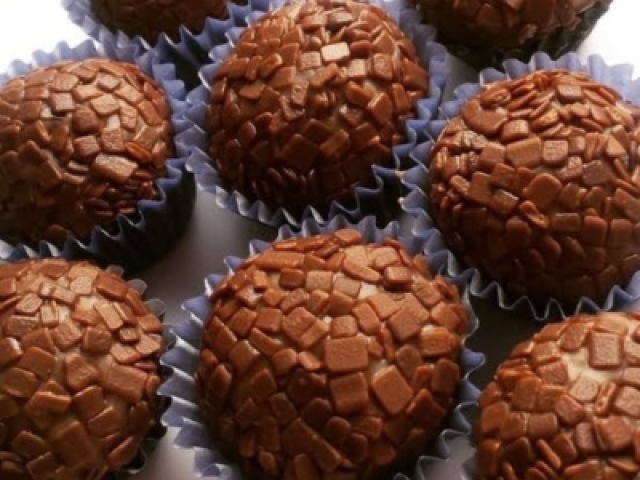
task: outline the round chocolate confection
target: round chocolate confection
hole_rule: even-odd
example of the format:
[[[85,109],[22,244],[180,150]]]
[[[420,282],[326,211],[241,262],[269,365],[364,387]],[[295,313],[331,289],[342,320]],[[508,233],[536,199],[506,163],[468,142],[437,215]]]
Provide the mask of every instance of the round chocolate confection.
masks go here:
[[[67,235],[72,234],[81,240],[87,240],[96,225],[112,230],[117,216],[136,214],[139,200],[159,198],[159,192],[154,182],[159,177],[166,176],[166,160],[174,154],[169,107],[163,91],[135,65],[103,59],[89,59],[81,61],[68,61],[37,69],[7,82],[0,90],[0,237],[8,241],[34,244],[43,239],[61,245]]]
[[[207,16],[221,19],[228,18],[227,0],[148,0],[144,1],[134,0],[91,0],[91,8],[96,18],[112,31],[122,31],[130,37],[139,35],[152,45],[156,43],[160,34],[165,34],[175,41],[180,41],[180,27],[184,27],[192,33],[200,33],[203,29]],[[233,3],[241,3],[246,4],[246,2],[237,1]]]
[[[156,392],[160,382],[158,360],[163,347],[161,322],[148,309],[137,292],[118,276],[86,263],[70,262],[54,259],[0,265],[0,477],[4,480],[100,480],[107,472],[119,469],[135,458],[140,443],[155,424]]]
[[[373,181],[372,165],[392,165],[391,147],[405,141],[405,121],[413,116],[417,100],[426,95],[429,87],[428,75],[419,64],[413,46],[388,14],[379,7],[347,0],[314,0],[287,5],[267,14],[242,34],[233,52],[221,65],[214,76],[208,113],[210,140],[210,154],[224,183],[252,200],[260,200],[273,208],[283,207],[298,216],[308,205],[324,211],[334,200],[347,200],[353,196],[353,188],[358,185],[370,185]]]
[[[499,479],[561,479],[565,480],[590,479],[635,479],[640,471],[639,419],[640,415],[640,316],[636,313],[602,313],[595,315],[578,315],[558,324],[549,324],[530,339],[517,345],[508,358],[498,369],[493,381],[480,396],[480,419],[476,426],[478,450],[478,477],[484,480]]]
[[[224,453],[239,460],[249,477],[292,480],[389,478],[391,473],[412,463],[434,438],[454,402],[462,371],[457,362],[463,338],[469,327],[467,311],[459,301],[457,288],[440,277],[432,278],[422,255],[411,259],[398,241],[387,239],[381,244],[364,244],[358,230],[346,229],[330,234],[275,242],[270,249],[247,260],[218,286],[211,296],[212,312],[205,325],[200,360],[195,377],[199,403],[212,432]]]
[[[640,168],[638,150],[640,109],[622,101],[615,91],[580,74],[557,71],[541,71],[519,79],[489,84],[463,105],[461,115],[452,119],[444,129],[432,150],[430,196],[432,214],[448,245],[460,259],[500,283],[510,294],[530,296],[534,301],[545,302],[551,297],[572,305],[582,296],[602,300],[614,285],[626,284],[640,266]]]
[[[479,67],[497,64],[508,58],[518,58],[526,62],[535,51],[547,51],[551,56],[556,57],[577,47],[591,31],[600,17],[606,12],[612,0],[416,0],[426,22],[435,26],[438,31],[438,39],[447,45],[453,53]]]

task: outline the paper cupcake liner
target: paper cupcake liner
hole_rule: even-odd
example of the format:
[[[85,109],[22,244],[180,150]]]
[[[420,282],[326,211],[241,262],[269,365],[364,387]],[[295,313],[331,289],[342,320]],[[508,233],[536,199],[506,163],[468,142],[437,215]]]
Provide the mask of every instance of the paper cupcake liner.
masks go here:
[[[465,44],[452,40],[437,38],[449,48],[450,53],[460,58],[477,69],[492,67],[501,68],[503,62],[507,59],[516,59],[527,62],[535,52],[545,52],[555,58],[577,49],[591,32],[602,15],[606,13],[612,0],[606,0],[607,3],[601,3],[597,4],[578,15],[579,22],[572,28],[557,28],[548,37],[530,40],[520,47],[511,49],[505,49],[497,47],[491,48],[487,46],[481,47]]]
[[[213,62],[206,65],[199,71],[203,84],[190,93],[188,100],[195,106],[186,116],[194,123],[187,135],[190,143],[194,148],[187,162],[187,168],[195,174],[196,181],[201,189],[214,195],[218,205],[238,214],[275,227],[287,223],[298,227],[304,219],[313,219],[320,224],[339,214],[355,221],[370,213],[374,213],[386,224],[384,217],[391,217],[390,193],[399,193],[398,173],[412,166],[408,154],[415,145],[426,140],[423,132],[430,119],[436,115],[448,76],[448,68],[446,64],[446,51],[443,46],[434,42],[436,33],[432,26],[421,25],[419,15],[416,10],[404,7],[401,0],[374,0],[370,2],[383,8],[397,21],[404,32],[415,44],[421,63],[428,68],[430,79],[430,96],[419,100],[416,109],[416,118],[407,122],[405,130],[407,142],[393,148],[392,166],[373,166],[374,179],[373,185],[356,187],[352,198],[345,202],[333,201],[327,210],[323,213],[308,205],[300,216],[296,216],[284,208],[273,209],[261,201],[251,201],[238,191],[229,191],[220,177],[208,153],[208,142],[206,128],[206,116],[210,86],[209,81],[224,59],[229,55],[243,28],[232,28],[227,33],[228,43],[214,47],[209,54]],[[247,17],[249,24],[253,24],[265,12],[253,10]],[[274,0],[274,6],[280,6],[284,0]]]
[[[158,392],[158,409],[156,419],[156,425],[141,442],[135,457],[129,464],[118,470],[108,473],[103,480],[123,480],[143,470],[147,460],[168,430],[162,423],[160,418],[166,410],[170,401],[169,397],[162,395]],[[152,298],[144,301],[147,307],[163,324],[163,329],[167,352],[172,348],[172,338],[169,325],[164,325],[165,303],[158,299]],[[12,250],[10,259],[5,256],[6,251],[0,249],[0,263],[14,262],[21,260],[56,257],[48,251],[43,255],[38,255],[35,251],[28,249]],[[147,283],[140,279],[128,279],[127,284],[144,298],[147,287]],[[103,269],[122,277],[125,271],[119,266],[111,265]],[[160,371],[163,378],[167,378],[171,372],[168,368],[161,364]]]
[[[184,79],[189,91],[200,83],[197,76],[199,67],[208,61],[208,53],[213,47],[227,42],[225,34],[230,28],[246,26],[246,17],[253,11],[268,11],[270,0],[249,0],[247,5],[239,5],[227,1],[228,19],[207,18],[202,32],[196,33],[192,32],[185,27],[181,27],[179,33],[179,40],[175,41],[165,34],[161,34],[154,45],[150,45],[146,40],[139,36],[130,37],[122,31],[113,31],[100,22],[93,13],[90,4],[90,0],[62,0],[62,5],[67,11],[71,20],[80,27],[92,38],[102,44],[109,44],[121,47],[133,47],[141,53],[148,50],[153,50],[157,52],[162,60],[176,64],[178,78]]]
[[[67,236],[61,248],[42,240],[34,249],[42,256],[61,256],[68,259],[88,259],[102,266],[121,265],[128,274],[140,271],[165,254],[177,241],[185,230],[192,213],[195,196],[195,184],[191,174],[185,170],[186,156],[183,147],[175,146],[179,156],[167,160],[167,176],[156,180],[160,198],[139,201],[136,214],[129,216],[117,215],[112,233],[98,226],[94,227],[88,240],[81,240],[72,235]],[[13,62],[6,73],[0,75],[0,86],[13,77],[23,75],[35,68],[49,65],[62,60],[79,60],[95,57],[103,57],[136,64],[148,75],[160,84],[165,92],[172,112],[172,123],[176,140],[190,125],[182,119],[189,107],[185,99],[186,95],[183,83],[175,78],[175,72],[172,65],[160,63],[156,54],[151,51],[139,56],[136,47],[126,48],[106,45],[98,49],[92,41],[88,40],[73,48],[64,43],[59,43],[51,53],[35,52],[31,64],[19,61]],[[0,240],[0,252],[4,252],[6,258],[14,258],[10,250],[16,250],[16,258],[30,248],[23,245],[13,245]]]
[[[210,312],[209,295],[224,278],[224,274],[212,274],[205,279],[205,294],[188,300],[182,306],[190,314],[190,318],[175,326],[172,332],[176,339],[175,346],[161,358],[161,362],[172,370],[172,375],[160,388],[161,393],[171,398],[171,404],[163,417],[164,425],[180,428],[175,440],[176,446],[195,450],[195,463],[194,468],[196,475],[224,480],[239,480],[243,478],[237,465],[228,462],[216,447],[197,405],[193,376],[199,360],[202,330]],[[474,405],[480,392],[470,380],[470,375],[484,363],[484,355],[470,350],[465,346],[459,358],[463,373],[456,404],[449,416],[442,431],[427,452],[417,460],[413,480],[424,479],[430,465],[448,457],[449,453],[448,443],[456,437],[468,434],[472,429],[463,412]],[[386,237],[398,238],[412,255],[422,252],[424,238],[419,235],[407,237],[401,235],[398,224],[393,222],[383,230],[376,228],[375,217],[366,217],[355,226],[342,216],[337,216],[327,224],[321,225],[312,220],[303,221],[300,233],[294,233],[289,226],[282,227],[279,232],[278,239],[319,234],[347,227],[357,228],[367,242],[379,242]],[[464,289],[467,280],[463,277],[448,277],[460,290],[463,301],[470,311],[471,330],[465,341],[474,333],[478,325],[478,320],[470,304],[468,293]],[[262,252],[272,244],[254,239],[250,244],[250,255]],[[245,259],[228,256],[225,260],[229,272],[233,272]],[[440,264],[444,257],[428,258],[433,273],[442,269]],[[409,480],[403,473],[397,473],[394,480]]]
[[[449,119],[460,114],[461,106],[485,84],[506,79],[517,79],[538,70],[561,69],[587,73],[595,80],[611,86],[626,100],[640,105],[640,80],[632,81],[633,66],[626,64],[609,66],[597,55],[590,56],[586,63],[581,62],[576,53],[569,53],[554,61],[545,53],[538,51],[527,64],[511,58],[503,63],[504,72],[493,69],[482,70],[479,75],[480,83],[469,83],[461,85],[454,90],[456,99],[445,103],[441,106],[439,118],[429,123],[427,133],[431,139],[416,146],[410,155],[416,166],[405,173],[402,180],[411,192],[401,202],[402,208],[416,219],[413,233],[430,236],[425,248],[426,255],[441,255],[447,258],[442,271],[448,275],[467,275],[470,279],[470,291],[473,296],[496,301],[502,309],[514,310],[524,306],[536,321],[544,322],[576,313],[618,309],[640,297],[640,272],[636,273],[627,286],[614,286],[601,303],[586,297],[581,298],[571,310],[552,297],[545,305],[537,305],[527,296],[514,297],[507,294],[497,282],[488,279],[476,269],[465,266],[448,250],[433,220],[427,213],[429,200],[424,188],[429,182],[430,149]]]

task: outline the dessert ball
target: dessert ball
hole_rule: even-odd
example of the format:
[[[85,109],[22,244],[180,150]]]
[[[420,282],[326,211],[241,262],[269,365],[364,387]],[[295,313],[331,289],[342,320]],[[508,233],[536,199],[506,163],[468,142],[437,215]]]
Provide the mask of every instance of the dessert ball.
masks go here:
[[[635,479],[640,471],[640,453],[638,441],[638,421],[640,413],[640,316],[636,313],[602,313],[595,315],[578,315],[558,324],[549,324],[530,339],[516,346],[508,358],[498,369],[493,381],[485,390],[480,399],[480,419],[476,427],[477,441],[478,478],[486,480],[511,479]]]
[[[527,295],[535,301],[546,302],[551,297],[571,305],[583,296],[602,301],[614,285],[625,285],[640,267],[640,169],[638,163],[639,109],[622,101],[618,93],[586,76],[562,71],[539,71],[522,78],[489,84],[464,104],[460,115],[450,120],[432,149],[430,190],[431,212],[448,245],[463,262],[478,269],[490,279],[497,281],[512,295]]]
[[[555,57],[577,48],[594,27],[597,21],[607,10],[612,0],[415,0],[426,22],[435,26],[438,31],[438,39],[447,45],[453,53],[460,56],[477,67],[496,65],[508,58],[518,58],[526,62],[535,51],[544,51]]]
[[[0,475],[3,480],[98,480],[128,464],[136,455],[140,443],[155,424],[156,390],[160,382],[158,360],[163,347],[161,323],[147,308],[136,291],[118,276],[88,264],[58,260],[33,260],[0,266]]]
[[[249,478],[304,480],[318,478],[381,479],[412,463],[437,435],[445,417],[454,405],[461,372],[457,357],[469,325],[467,311],[459,301],[457,288],[440,277],[432,278],[422,255],[411,258],[397,241],[389,239],[380,244],[365,244],[357,230],[345,229],[331,234],[277,241],[266,251],[248,259],[216,288],[211,297],[212,312],[204,328],[200,360],[195,376],[198,402],[220,449],[227,455],[238,460]]]
[[[379,7],[347,0],[313,0],[290,4],[268,13],[242,34],[232,53],[220,66],[213,79],[208,114],[210,154],[222,180],[230,190],[236,190],[252,201],[259,200],[275,209],[281,207],[298,216],[308,205],[324,211],[333,200],[344,201],[352,199],[354,186],[373,184],[372,165],[393,165],[391,147],[405,141],[405,121],[413,117],[417,100],[427,94],[429,83],[427,72],[419,65],[413,46],[388,14]]]
[[[165,34],[175,41],[180,41],[180,26],[184,27],[192,33],[200,33],[203,29],[207,16],[222,19],[228,17],[227,4],[226,0],[149,0],[145,1],[133,0],[91,0],[91,10],[99,21],[113,31],[122,31],[130,37],[139,35],[152,45],[156,43],[160,34]]]
[[[135,65],[103,59],[89,59],[80,61],[67,61],[36,69],[25,75],[8,81],[0,90],[0,237],[13,243],[25,242],[33,245],[42,239],[61,245],[68,234],[87,241],[94,226],[113,229],[117,215],[135,215],[139,200],[160,198],[155,180],[166,175],[165,161],[174,154],[169,105],[162,90]]]

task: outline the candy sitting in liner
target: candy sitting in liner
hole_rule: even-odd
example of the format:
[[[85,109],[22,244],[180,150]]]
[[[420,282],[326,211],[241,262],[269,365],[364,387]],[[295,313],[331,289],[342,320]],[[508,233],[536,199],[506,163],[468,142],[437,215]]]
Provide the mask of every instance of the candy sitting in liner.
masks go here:
[[[426,22],[435,26],[439,33],[438,40],[448,46],[453,54],[458,55],[476,67],[497,66],[506,58],[516,58],[527,61],[534,52],[543,51],[555,57],[578,47],[591,31],[600,17],[606,12],[613,0],[415,0]]]
[[[558,70],[536,72],[520,79],[490,83],[463,105],[461,115],[451,119],[433,147],[430,169],[431,213],[447,244],[461,261],[478,269],[491,280],[498,281],[512,296],[526,295],[536,302],[545,303],[550,297],[571,305],[582,296],[601,301],[614,285],[625,285],[640,267],[640,169],[637,147],[640,136],[640,109],[621,100],[619,93],[580,74]]]
[[[145,39],[151,45],[155,44],[160,34],[165,34],[175,41],[180,40],[180,27],[184,27],[192,33],[200,33],[203,29],[207,17],[222,19],[228,17],[227,0],[148,0],[144,1],[134,0],[91,0],[91,9],[97,19],[113,31],[119,30],[131,37],[138,35]],[[234,3],[247,3],[240,1]]]
[[[211,295],[212,311],[204,329],[200,360],[195,376],[199,403],[218,446],[229,457],[238,460],[247,478],[267,478],[291,480],[328,479],[384,479],[401,469],[412,468],[417,458],[437,436],[448,413],[454,405],[461,374],[458,357],[469,328],[468,312],[460,302],[457,288],[440,277],[431,277],[424,256],[409,257],[400,243],[390,238],[379,244],[365,244],[358,230],[344,229],[328,234],[277,241],[267,250],[246,260],[231,276],[226,278]]]
[[[414,116],[416,101],[427,94],[429,82],[427,73],[418,63],[414,47],[387,13],[379,7],[346,0],[314,0],[288,4],[265,15],[241,35],[232,53],[216,71],[212,84],[208,117],[211,157],[220,176],[230,189],[237,190],[252,201],[259,200],[273,208],[283,207],[298,216],[308,205],[325,212],[333,200],[345,201],[351,198],[355,185],[367,186],[373,182],[372,165],[392,165],[391,147],[405,141],[405,121]]]
[[[478,478],[485,480],[512,479],[617,479],[635,479],[640,471],[640,445],[638,441],[638,420],[640,416],[640,316],[635,313],[603,313],[596,315],[578,315],[558,324],[547,325],[531,339],[516,346],[508,358],[498,369],[493,382],[485,390],[480,399],[481,414],[477,429],[478,455]]]
[[[60,246],[67,235],[72,234],[82,241],[88,240],[94,226],[98,225],[108,230],[115,228],[115,219],[119,214],[130,215],[137,211],[138,202],[143,199],[156,199],[160,195],[154,181],[167,173],[165,161],[174,154],[169,106],[164,93],[157,84],[134,65],[103,59],[89,59],[81,61],[66,61],[34,70],[23,76],[9,80],[0,90],[0,238],[13,243],[23,242],[33,245],[44,239]]]
[[[147,308],[136,291],[118,276],[88,264],[61,260],[32,260],[0,266],[0,295],[2,306],[0,317],[0,479],[5,480],[100,480],[109,472],[119,470],[135,457],[140,443],[156,423],[156,390],[160,382],[158,360],[163,348],[161,322]]]

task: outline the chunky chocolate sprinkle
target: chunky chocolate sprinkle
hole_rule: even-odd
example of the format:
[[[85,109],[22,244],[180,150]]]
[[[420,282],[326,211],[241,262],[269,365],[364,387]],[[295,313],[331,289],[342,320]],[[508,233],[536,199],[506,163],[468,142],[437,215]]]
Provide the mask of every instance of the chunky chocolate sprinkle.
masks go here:
[[[529,340],[518,346],[498,369],[491,384],[487,387],[480,398],[480,418],[476,426],[476,436],[478,444],[478,478],[489,480],[525,478],[530,479],[628,479],[635,478],[640,471],[640,453],[637,435],[640,399],[637,352],[640,347],[635,333],[640,325],[640,316],[635,313],[601,313],[596,315],[580,315],[572,317],[561,323],[546,326]],[[561,385],[546,377],[544,371],[554,364],[566,372],[566,380]]]
[[[277,241],[267,250],[247,260],[218,286],[211,296],[212,312],[205,326],[200,361],[195,377],[199,403],[219,444],[229,455],[238,458],[250,477],[306,480],[314,478],[387,478],[392,471],[412,461],[436,434],[453,403],[461,372],[457,362],[463,338],[469,331],[468,313],[459,302],[457,289],[440,277],[431,277],[423,257],[411,258],[397,241],[388,238],[381,244],[363,244],[361,234],[352,228],[318,236]]]
[[[47,259],[0,265],[0,277],[5,285],[5,299],[0,316],[0,478],[42,480],[50,478],[101,479],[109,472],[120,469],[134,458],[140,443],[155,424],[156,390],[159,383],[158,361],[163,345],[160,322],[142,303],[139,294],[117,276],[86,263],[72,263],[56,259]],[[102,313],[107,305],[121,321],[109,324]],[[124,292],[118,299],[101,291],[106,284],[111,292]],[[118,351],[135,351],[134,360],[128,353],[118,355]]]
[[[111,228],[117,214],[135,214],[139,200],[157,198],[159,194],[153,180],[166,175],[165,160],[173,155],[169,107],[164,94],[157,85],[134,65],[103,59],[89,59],[81,61],[67,61],[34,70],[24,76],[11,79],[0,90],[0,236],[5,240],[35,244],[42,239],[61,244],[68,233],[86,241],[95,225]]]
[[[490,84],[463,106],[461,116],[451,119],[432,150],[430,194],[432,213],[449,246],[460,259],[503,285],[513,295],[525,294],[542,303],[552,296],[565,303],[574,303],[582,296],[602,300],[614,285],[625,284],[640,267],[640,227],[640,165],[638,161],[638,138],[640,134],[640,109],[622,101],[617,92],[583,75],[559,70],[536,72],[524,78]]]
[[[612,0],[413,0],[419,7],[426,22],[438,28],[439,40],[451,46],[454,50],[479,65],[485,57],[500,61],[504,58],[517,57],[527,61],[532,53],[540,50],[549,51],[554,58],[561,52],[570,50],[584,39],[597,20],[607,9]],[[570,90],[567,95],[574,94]]]
[[[230,56],[221,64],[213,79],[208,114],[210,153],[223,180],[230,188],[239,191],[252,200],[261,200],[273,208],[284,207],[297,214],[309,205],[323,209],[333,200],[349,198],[355,185],[369,184],[373,177],[371,165],[391,165],[391,147],[405,140],[404,121],[413,117],[416,101],[428,93],[429,82],[427,73],[419,66],[414,47],[387,13],[379,7],[347,0],[313,0],[306,2],[295,2],[268,13],[243,33]]]
[[[165,33],[174,41],[180,41],[180,27],[185,27],[191,32],[196,34],[202,31],[208,16],[220,19],[228,18],[227,4],[224,0],[154,0],[141,2],[136,0],[91,0],[91,10],[99,21],[113,31],[119,30],[131,37],[138,35],[142,37],[151,45],[156,43],[160,34]],[[233,3],[244,4],[248,2],[240,0]]]

